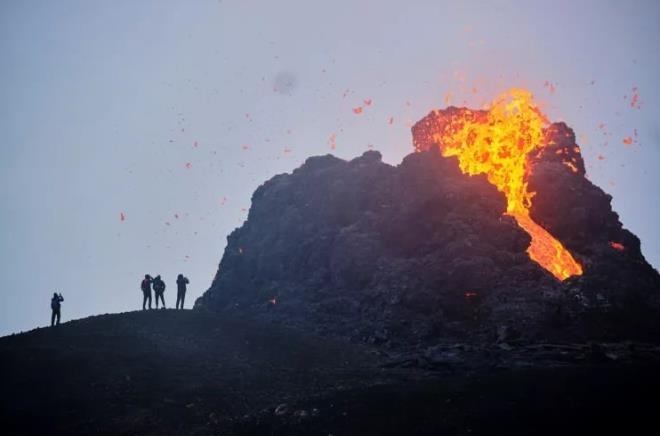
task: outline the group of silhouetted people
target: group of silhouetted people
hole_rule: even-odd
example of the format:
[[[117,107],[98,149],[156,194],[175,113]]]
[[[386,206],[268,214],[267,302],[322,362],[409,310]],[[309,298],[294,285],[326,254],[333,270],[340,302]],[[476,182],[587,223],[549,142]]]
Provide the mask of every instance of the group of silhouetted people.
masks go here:
[[[152,309],[152,287],[155,295],[156,310],[159,308],[159,298],[162,303],[162,309],[166,308],[165,304],[164,295],[166,284],[158,274],[154,279],[147,273],[141,283],[141,287],[143,294],[143,304],[142,309],[146,311],[148,303],[148,308]],[[179,274],[176,281],[177,285],[177,292],[176,309],[183,309],[184,307],[185,296],[189,280],[181,274]]]
[[[147,273],[141,283],[141,287],[143,294],[143,304],[142,309],[146,311],[148,302],[148,308],[152,309],[152,287],[155,295],[156,309],[159,309],[159,299],[162,304],[162,308],[166,309],[164,295],[166,285],[159,275],[153,278]],[[64,300],[61,294],[56,292],[51,299],[51,308],[52,312],[51,319],[51,326],[60,325],[61,313],[61,304]],[[177,292],[176,309],[184,309],[185,296],[189,279],[179,274],[176,281],[177,285]]]

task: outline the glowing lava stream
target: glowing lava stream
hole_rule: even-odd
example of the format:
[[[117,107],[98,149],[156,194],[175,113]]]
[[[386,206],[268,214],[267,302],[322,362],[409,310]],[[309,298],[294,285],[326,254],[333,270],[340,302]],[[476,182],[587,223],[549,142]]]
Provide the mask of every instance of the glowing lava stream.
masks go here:
[[[576,275],[582,275],[582,267],[565,247],[547,231],[531,219],[529,210],[534,193],[528,191],[527,176],[530,170],[527,158],[527,154],[545,145],[544,128],[550,122],[533,103],[531,93],[521,89],[511,89],[494,100],[486,111],[471,111],[466,109],[452,110],[435,113],[442,118],[441,131],[433,133],[433,141],[439,144],[443,156],[457,156],[462,172],[471,175],[486,174],[488,180],[507,197],[507,211],[533,239],[527,251],[530,257],[560,280]]]

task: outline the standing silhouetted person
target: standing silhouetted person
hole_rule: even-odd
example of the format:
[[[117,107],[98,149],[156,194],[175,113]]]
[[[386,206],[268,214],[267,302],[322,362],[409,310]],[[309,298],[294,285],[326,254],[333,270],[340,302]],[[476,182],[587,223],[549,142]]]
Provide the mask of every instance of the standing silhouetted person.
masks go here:
[[[166,286],[164,282],[158,274],[153,280],[153,288],[155,295],[156,310],[158,309],[159,299],[160,296],[162,303],[163,309],[165,308],[164,293]]]
[[[54,292],[51,302],[52,315],[51,318],[51,326],[58,325],[60,324],[60,320],[61,312],[60,314],[61,304],[64,300],[61,294],[55,293]]]
[[[146,310],[146,305],[148,301],[148,308],[151,309],[152,300],[151,289],[152,279],[150,275],[147,273],[141,283],[141,287],[143,294],[143,310]]]
[[[184,309],[184,305],[186,290],[186,285],[189,284],[189,280],[181,274],[179,274],[176,281],[177,285],[177,293],[176,308],[179,309],[180,304],[180,309]]]

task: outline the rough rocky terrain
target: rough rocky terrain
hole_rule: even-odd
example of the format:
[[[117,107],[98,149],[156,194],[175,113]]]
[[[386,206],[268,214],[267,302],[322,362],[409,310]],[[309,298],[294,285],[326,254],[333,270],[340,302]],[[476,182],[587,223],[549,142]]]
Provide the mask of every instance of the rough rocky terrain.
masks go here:
[[[598,344],[547,344],[523,347],[450,344],[430,348],[422,355],[383,352],[382,348],[332,340],[265,323],[191,311],[156,310],[93,317],[0,339],[0,423],[4,435],[47,434],[76,435],[342,435],[592,434],[599,431],[640,432],[644,426],[655,426],[660,384],[660,347],[636,343]]]
[[[329,155],[310,158],[290,174],[277,175],[256,189],[247,221],[231,234],[212,287],[196,302],[196,309],[275,320],[301,329],[395,349],[422,348],[438,343],[461,341],[477,343],[536,343],[548,341],[625,340],[657,341],[660,336],[660,275],[643,259],[638,238],[624,228],[610,205],[611,197],[586,179],[583,162],[573,133],[563,122],[548,127],[548,146],[530,158],[534,169],[528,182],[535,193],[530,215],[568,248],[584,268],[584,275],[559,282],[525,253],[531,238],[507,215],[505,197],[482,176],[462,175],[455,158],[443,158],[432,143],[431,133],[435,115],[434,111],[412,128],[414,141],[420,152],[408,155],[398,167],[382,163],[380,153],[371,150],[348,162]]]

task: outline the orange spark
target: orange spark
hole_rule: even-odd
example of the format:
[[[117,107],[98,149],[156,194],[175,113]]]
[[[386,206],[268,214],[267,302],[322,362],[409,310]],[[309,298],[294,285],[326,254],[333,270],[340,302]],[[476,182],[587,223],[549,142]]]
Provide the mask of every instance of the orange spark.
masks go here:
[[[548,89],[551,94],[554,94],[556,90],[555,86],[553,83],[546,80],[544,83],[544,87]]]
[[[356,114],[361,114],[363,112],[363,108],[360,106],[353,108],[353,113]]]
[[[329,136],[328,140],[331,150],[335,150],[336,148],[336,135],[337,134],[333,133]]]
[[[630,107],[633,108],[637,109],[641,109],[641,103],[639,99],[638,89],[637,87],[633,87],[632,89],[632,93],[630,103]]]

